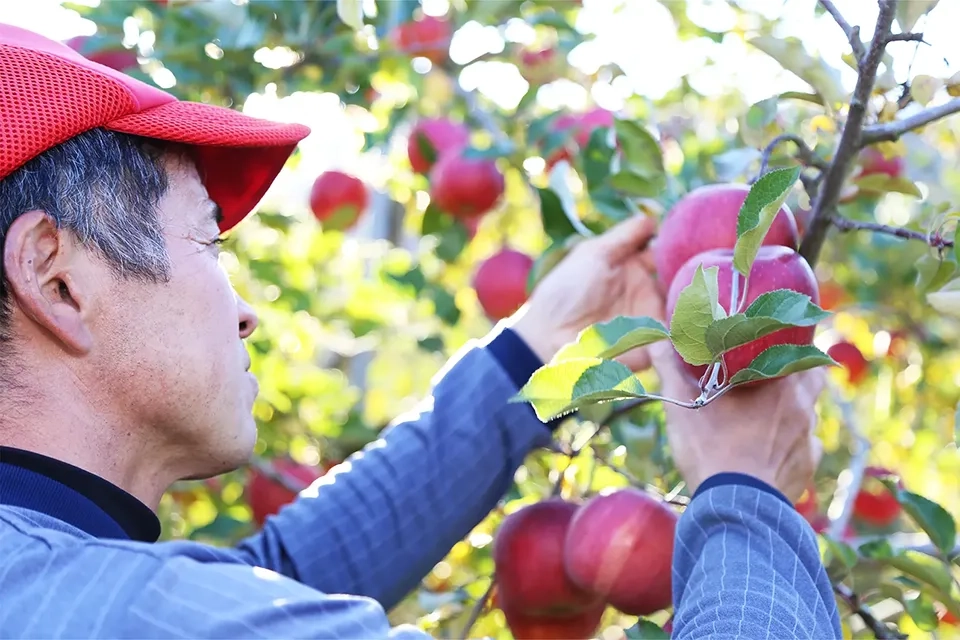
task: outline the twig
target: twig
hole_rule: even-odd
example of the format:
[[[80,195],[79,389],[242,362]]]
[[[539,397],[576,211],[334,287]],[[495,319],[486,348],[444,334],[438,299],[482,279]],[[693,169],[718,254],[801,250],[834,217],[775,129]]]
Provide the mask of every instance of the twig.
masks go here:
[[[833,589],[854,613],[858,615],[866,626],[871,630],[877,639],[884,640],[905,640],[908,636],[892,629],[875,617],[866,605],[861,603],[859,597],[848,587],[842,584],[834,584]]]
[[[905,239],[922,241],[932,247],[939,249],[954,246],[954,241],[947,240],[938,234],[929,234],[901,227],[897,227],[878,223],[852,220],[835,214],[830,217],[830,223],[842,232],[856,231],[861,230],[885,234]]]
[[[925,109],[911,116],[893,122],[868,126],[863,129],[860,139],[860,146],[862,147],[882,141],[896,141],[904,134],[955,113],[960,112],[960,96],[937,106]]]
[[[865,52],[862,41],[859,36],[859,27],[850,25],[845,19],[833,3],[832,0],[820,0],[820,3],[831,15],[843,31],[851,45],[853,52],[858,64],[862,62]]]
[[[259,458],[253,458],[249,464],[263,475],[292,492],[298,493],[307,488],[310,484],[294,478],[285,476],[278,472],[270,462]]]
[[[799,252],[811,266],[815,266],[830,226],[830,214],[837,205],[851,163],[858,153],[860,147],[862,130],[868,102],[874,86],[878,68],[884,53],[885,38],[889,33],[894,17],[896,0],[879,0],[880,9],[873,37],[869,49],[859,67],[858,78],[842,133],[829,169],[824,174],[824,181],[813,204],[813,213],[810,225],[801,244]],[[831,3],[821,0],[825,7]]]
[[[839,512],[836,517],[832,518],[828,534],[835,538],[841,538],[851,518],[855,500],[862,484],[867,463],[870,446],[869,440],[863,435],[851,403],[843,399],[835,385],[830,384],[830,389],[834,402],[840,407],[844,425],[854,439],[854,450],[851,462],[847,471],[849,475],[849,482],[838,482],[838,487],[828,511]]]
[[[496,584],[496,575],[491,577],[491,583],[483,595],[477,601],[471,611],[469,618],[465,624],[460,636],[461,640],[467,640],[471,630],[478,620],[492,594]]]
[[[911,33],[906,33],[890,34],[886,39],[886,43],[898,41],[907,41],[920,42],[925,44],[929,44],[924,41],[922,33]]]
[[[771,155],[777,146],[785,142],[792,142],[797,146],[799,154],[798,155],[802,163],[808,166],[816,167],[822,171],[826,171],[829,167],[829,163],[818,156],[812,151],[802,138],[793,134],[782,134],[773,139],[764,149],[762,153],[762,157],[761,166],[757,175],[757,179],[765,173],[767,169]]]

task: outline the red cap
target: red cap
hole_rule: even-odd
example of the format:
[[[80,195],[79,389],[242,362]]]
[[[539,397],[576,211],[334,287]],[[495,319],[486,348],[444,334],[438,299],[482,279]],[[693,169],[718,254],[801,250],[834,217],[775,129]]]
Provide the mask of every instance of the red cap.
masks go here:
[[[195,149],[197,166],[211,199],[223,209],[222,231],[232,228],[254,209],[301,140],[311,132],[305,125],[276,123],[255,118],[227,108],[177,100],[174,96],[108,67],[92,62],[66,45],[11,25],[0,24],[0,180],[6,177],[37,155],[79,134],[98,127],[129,134],[190,145]]]

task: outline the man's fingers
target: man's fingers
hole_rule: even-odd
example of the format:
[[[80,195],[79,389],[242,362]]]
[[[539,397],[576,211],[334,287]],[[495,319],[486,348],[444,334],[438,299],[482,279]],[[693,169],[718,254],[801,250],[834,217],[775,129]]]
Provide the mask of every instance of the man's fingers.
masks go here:
[[[619,223],[600,236],[592,239],[591,243],[595,249],[607,256],[611,262],[619,262],[628,256],[641,250],[653,237],[656,231],[657,221],[652,217],[645,215],[635,215]]]

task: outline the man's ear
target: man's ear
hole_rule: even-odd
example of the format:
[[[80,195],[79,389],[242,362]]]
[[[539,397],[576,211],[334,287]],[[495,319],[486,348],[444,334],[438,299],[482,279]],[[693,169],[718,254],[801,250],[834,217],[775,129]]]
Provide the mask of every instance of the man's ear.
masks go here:
[[[72,233],[59,229],[53,219],[42,211],[30,211],[15,219],[6,236],[3,257],[3,265],[13,301],[27,317],[57,340],[70,353],[82,355],[92,347],[92,336],[86,322],[89,279],[89,272],[83,268],[82,261],[84,257]]]

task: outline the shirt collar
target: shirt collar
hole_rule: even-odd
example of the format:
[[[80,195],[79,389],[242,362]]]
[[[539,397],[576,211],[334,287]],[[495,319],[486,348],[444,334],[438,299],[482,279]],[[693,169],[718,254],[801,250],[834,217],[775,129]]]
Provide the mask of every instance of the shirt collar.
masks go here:
[[[16,506],[43,513],[80,529],[93,536],[100,538],[128,539],[145,542],[156,542],[160,537],[161,525],[156,514],[136,497],[102,478],[70,464],[37,453],[0,445],[0,505]]]

